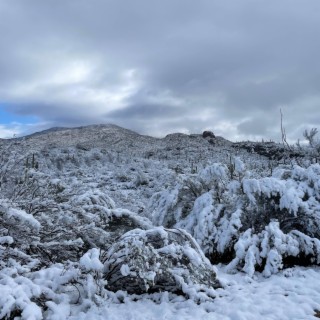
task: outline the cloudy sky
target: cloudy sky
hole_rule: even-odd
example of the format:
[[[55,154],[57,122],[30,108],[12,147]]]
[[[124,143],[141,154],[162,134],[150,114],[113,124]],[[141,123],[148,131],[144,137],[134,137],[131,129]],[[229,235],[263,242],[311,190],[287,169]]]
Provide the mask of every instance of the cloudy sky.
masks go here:
[[[0,0],[0,137],[10,137],[40,130],[55,126],[74,126],[98,123],[114,123],[139,132],[157,136],[162,136],[175,131],[194,133],[209,129],[232,140],[255,139],[280,139],[280,107],[284,114],[284,122],[289,139],[301,138],[303,129],[320,126],[320,0],[314,0],[144,0]]]

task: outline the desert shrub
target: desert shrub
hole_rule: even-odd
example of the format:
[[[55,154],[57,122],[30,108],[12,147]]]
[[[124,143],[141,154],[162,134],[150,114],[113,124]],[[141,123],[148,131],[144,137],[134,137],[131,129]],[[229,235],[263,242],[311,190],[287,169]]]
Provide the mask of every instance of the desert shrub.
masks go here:
[[[318,264],[320,260],[319,250],[320,228],[320,167],[317,163],[304,168],[296,165],[288,169],[276,168],[271,177],[263,177],[263,173],[258,177],[253,178],[240,160],[236,158],[234,164],[231,168],[219,163],[205,169],[197,175],[190,176],[182,181],[193,180],[193,185],[201,185],[189,198],[180,197],[187,188],[183,183],[177,184],[175,188],[158,193],[151,199],[152,219],[155,224],[171,223],[171,226],[182,228],[190,232],[213,263],[226,262],[230,271],[240,269],[252,275],[255,270],[263,271],[264,275],[269,275],[290,264]],[[190,208],[183,217],[181,208]]]
[[[180,229],[165,229],[161,227],[146,230],[136,229],[128,232],[121,237],[110,249],[106,254],[105,269],[104,275],[107,281],[107,288],[113,291],[121,290],[137,294],[165,291],[182,294],[197,300],[206,300],[215,296],[213,288],[220,287],[216,274],[210,262],[206,259],[198,245],[192,237],[186,232]]]
[[[100,250],[96,249],[91,249],[81,257],[80,261],[61,264],[52,264],[46,268],[36,269],[37,261],[29,256],[29,261],[26,260],[26,254],[24,260],[9,259],[4,266],[2,263],[0,270],[0,319],[14,319],[17,315],[21,319],[29,320],[66,318],[72,315],[71,306],[77,305],[79,310],[87,310],[91,307],[99,303],[99,301],[108,297],[108,293],[104,288],[106,283],[102,276],[102,271],[103,265],[100,261]]]
[[[71,196],[68,201],[61,204],[54,210],[39,210],[33,215],[19,208],[14,208],[11,201],[2,200],[0,210],[0,319],[12,319],[17,316],[23,319],[48,319],[57,317],[66,318],[71,314],[71,305],[77,305],[78,311],[85,310],[105,299],[113,295],[105,289],[106,283],[103,277],[103,265],[100,259],[104,251],[98,247],[107,249],[124,233],[135,228],[150,228],[150,223],[146,218],[142,218],[127,210],[114,208],[114,203],[109,197],[97,190],[93,190],[83,194]]]

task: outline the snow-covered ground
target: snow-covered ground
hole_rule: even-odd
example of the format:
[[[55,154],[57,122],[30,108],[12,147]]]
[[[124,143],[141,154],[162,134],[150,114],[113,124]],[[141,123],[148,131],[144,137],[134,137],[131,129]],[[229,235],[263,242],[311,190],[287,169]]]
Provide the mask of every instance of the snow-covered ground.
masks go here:
[[[85,312],[78,313],[77,309],[71,310],[71,315],[65,317],[69,319],[94,320],[106,319],[111,320],[161,320],[186,320],[190,319],[231,320],[255,320],[260,319],[271,320],[316,319],[316,314],[320,317],[320,294],[319,286],[320,280],[320,267],[307,268],[297,267],[288,269],[267,279],[257,275],[252,279],[241,273],[231,275],[224,272],[222,267],[218,267],[218,277],[223,284],[225,288],[216,290],[217,295],[214,301],[197,304],[191,300],[170,301],[168,294],[163,293],[156,303],[149,297],[141,298],[137,301],[133,301],[132,297],[125,297],[124,303],[118,304],[108,301],[103,302],[98,306],[93,307]]]
[[[93,319],[228,319],[232,320],[269,319],[320,319],[320,165],[312,158],[276,158],[285,152],[278,144],[245,142],[235,144],[220,137],[196,135],[172,134],[162,139],[147,137],[113,125],[99,125],[72,129],[58,128],[23,138],[0,142],[0,319],[34,320]],[[146,278],[139,274],[141,280],[154,280],[157,271],[161,277],[164,268],[179,278],[179,272],[192,271],[194,276],[191,281],[177,282],[180,295],[168,291],[138,295],[130,295],[124,292],[111,292],[107,286],[105,266],[111,250],[121,237],[139,227],[138,235],[163,228],[181,228],[196,240],[179,242],[175,237],[172,243],[163,242],[163,248],[151,248],[143,238],[132,238],[136,246],[126,247],[126,259],[132,249],[153,253],[154,265],[144,258]],[[197,287],[194,281],[205,278],[194,269],[192,259],[207,271],[213,270],[209,260],[205,261],[202,251],[213,264],[222,287],[217,289]],[[120,270],[123,277],[131,274],[130,267],[124,263]],[[161,260],[163,252],[173,254],[174,264],[170,260]],[[143,251],[142,244],[146,247],[150,251]],[[191,250],[194,254],[189,262]]]

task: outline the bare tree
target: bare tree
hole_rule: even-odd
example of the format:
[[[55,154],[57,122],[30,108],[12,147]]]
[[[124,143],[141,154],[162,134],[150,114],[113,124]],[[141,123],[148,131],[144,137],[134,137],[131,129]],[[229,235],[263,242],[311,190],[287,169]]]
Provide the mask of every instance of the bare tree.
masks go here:
[[[316,134],[317,136],[318,130],[317,128],[313,128],[309,131],[306,129],[303,133],[304,138],[309,141],[310,146],[314,147],[316,143],[315,138]]]
[[[282,141],[284,148],[286,151],[286,156],[289,160],[292,166],[293,165],[292,158],[291,160],[290,153],[293,154],[294,152],[293,147],[288,143],[287,139],[286,132],[285,128],[283,124],[283,115],[282,110],[280,107],[280,111],[281,129]],[[298,164],[300,164],[299,163],[298,159],[295,159]]]

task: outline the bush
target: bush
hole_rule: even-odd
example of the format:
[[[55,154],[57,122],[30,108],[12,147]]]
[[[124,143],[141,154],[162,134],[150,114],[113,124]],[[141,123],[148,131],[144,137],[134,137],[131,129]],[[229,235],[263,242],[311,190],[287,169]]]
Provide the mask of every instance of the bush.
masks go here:
[[[136,294],[149,292],[165,291],[184,294],[191,298],[200,299],[214,295],[211,288],[216,288],[220,286],[213,268],[202,252],[195,240],[185,231],[178,229],[165,229],[160,227],[144,231],[140,229],[130,231],[122,236],[110,249],[106,254],[107,258],[105,262],[105,277],[107,281],[107,288],[113,291],[121,290]],[[202,295],[199,291],[203,291]]]
[[[226,262],[230,271],[241,269],[250,275],[256,270],[262,271],[267,276],[291,264],[319,264],[320,260],[320,182],[320,164],[313,164],[306,168],[295,166],[290,169],[277,168],[271,177],[250,177],[250,173],[239,159],[235,159],[234,165],[229,167],[221,164],[216,164],[208,167],[197,175],[192,177],[194,186],[198,186],[189,201],[181,196],[188,188],[187,177],[173,189],[156,194],[151,200],[152,216],[153,222],[159,224],[171,222],[171,226],[185,229],[194,237],[212,263]],[[182,208],[190,208],[182,217]]]

